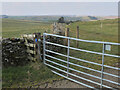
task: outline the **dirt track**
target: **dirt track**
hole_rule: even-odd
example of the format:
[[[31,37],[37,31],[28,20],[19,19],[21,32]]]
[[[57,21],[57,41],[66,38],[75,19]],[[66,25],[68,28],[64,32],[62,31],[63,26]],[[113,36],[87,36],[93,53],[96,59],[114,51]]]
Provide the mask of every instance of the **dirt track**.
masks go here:
[[[48,82],[33,86],[31,87],[34,88],[87,88],[88,90],[88,88],[76,83],[69,80],[64,79],[62,80],[56,80],[51,83],[48,83]],[[99,82],[100,84],[100,80],[90,77],[89,77],[85,75],[79,74],[72,72],[77,75],[78,75],[87,79],[89,79],[93,81]],[[81,79],[76,79],[79,81],[88,85],[92,86],[96,88],[100,88],[100,86],[92,84],[93,83],[87,82],[86,81]],[[104,83],[103,81],[104,85],[106,85],[110,86],[114,88],[120,88],[119,85],[115,85],[111,83],[107,82],[104,81]],[[118,82],[118,78],[114,78],[110,76],[106,75],[104,75],[104,78],[110,80],[117,82]],[[118,75],[118,71],[114,70],[111,71],[111,69],[105,69],[105,71],[110,73]],[[95,73],[92,72],[90,73],[100,77],[101,74],[97,73],[93,72]],[[71,78],[73,78],[72,76]]]
[[[52,83],[47,83],[47,82],[43,84],[38,85],[40,86],[35,86],[36,89],[36,87],[41,88],[87,88],[83,86],[78,84],[65,79],[57,81],[53,81]],[[34,87],[34,86],[33,85],[33,87]]]

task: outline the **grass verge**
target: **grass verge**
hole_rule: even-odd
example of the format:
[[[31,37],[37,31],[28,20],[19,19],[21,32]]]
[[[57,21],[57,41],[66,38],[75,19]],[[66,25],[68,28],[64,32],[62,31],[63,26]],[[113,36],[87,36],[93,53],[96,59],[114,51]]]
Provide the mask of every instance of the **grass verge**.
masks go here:
[[[24,88],[29,87],[38,86],[42,83],[49,82],[53,82],[51,81],[60,79],[60,77],[52,73],[51,70],[41,63],[31,63],[25,66],[11,67],[7,68],[3,68],[2,73],[3,74],[2,77],[3,75],[2,79],[3,77],[2,86],[4,88],[16,88],[20,87]]]

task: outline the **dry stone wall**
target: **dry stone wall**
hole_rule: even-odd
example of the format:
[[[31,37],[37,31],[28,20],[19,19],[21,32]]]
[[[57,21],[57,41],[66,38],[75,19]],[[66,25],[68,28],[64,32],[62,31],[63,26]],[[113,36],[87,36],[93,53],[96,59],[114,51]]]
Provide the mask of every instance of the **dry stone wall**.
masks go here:
[[[53,34],[63,35],[64,37],[65,33],[65,24],[63,23],[54,23],[53,26],[53,32],[52,30]]]
[[[12,39],[8,38],[9,39],[3,39],[2,42],[2,65],[6,67],[9,66],[14,66],[23,65],[27,63],[28,63],[29,60],[27,58],[26,46],[24,44],[24,40],[22,39],[16,38]]]
[[[7,67],[8,66],[14,66],[23,65],[29,62],[30,60],[28,58],[27,48],[24,43],[25,43],[24,39],[16,38],[11,38],[13,39],[8,38],[6,39],[2,39],[2,62],[3,66]],[[53,26],[53,30],[52,32],[53,34],[62,35],[64,36],[65,34],[65,24],[61,23],[54,23]],[[63,39],[56,37],[51,36],[47,36],[46,39],[46,41],[54,43],[61,44],[63,45],[64,43],[64,39]],[[53,45],[47,44],[46,47],[46,49],[57,52],[63,52],[64,50],[63,48]],[[41,36],[40,39],[41,39],[40,46],[40,51],[42,58],[43,56],[43,36]],[[48,53],[46,54],[52,54],[50,53],[46,52]],[[33,39],[32,42],[33,43],[34,43]]]

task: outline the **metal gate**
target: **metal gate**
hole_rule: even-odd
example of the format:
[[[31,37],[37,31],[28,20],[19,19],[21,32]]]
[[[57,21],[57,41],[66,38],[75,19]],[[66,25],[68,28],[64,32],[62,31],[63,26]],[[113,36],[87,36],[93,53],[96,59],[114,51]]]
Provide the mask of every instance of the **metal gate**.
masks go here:
[[[118,46],[120,45],[120,43],[105,42],[97,41],[86,40],[80,39],[69,37],[62,36],[53,34],[44,33],[43,36],[43,50],[44,54],[43,58],[44,60],[44,64],[50,67],[51,67],[52,70],[51,71],[56,74],[72,81],[82,85],[89,88],[110,88],[114,89],[116,88],[120,88],[119,85],[119,81],[114,81],[112,78],[115,78],[119,79],[120,78],[119,74],[115,74],[111,72],[108,72],[110,73],[104,71],[104,68],[107,68],[108,71],[111,71],[108,69],[113,69],[111,70],[116,71],[116,69],[119,73],[120,68],[118,67],[111,66],[107,65],[104,64],[104,59],[107,55],[107,57],[120,58],[120,56],[116,55],[110,54],[105,53],[105,50],[109,50],[111,47],[111,45]],[[90,43],[97,44],[101,44],[102,46],[102,52],[99,52],[87,50],[78,48],[72,47],[70,45],[71,40],[75,40],[76,41]],[[71,56],[70,55],[70,50],[80,51],[81,52],[94,54],[99,55],[101,55],[101,63],[97,63],[89,60],[86,60],[78,58]],[[46,36],[59,37],[57,38],[67,39],[67,47],[66,45],[62,45],[55,43],[46,41]],[[47,44],[52,44],[50,45],[58,46],[64,48],[66,48],[67,53],[66,55],[61,53],[49,50],[46,47]],[[98,70],[91,68],[88,66],[81,65],[71,62],[70,59],[76,60],[78,62],[83,62],[89,64],[96,65],[100,67],[100,70]],[[98,75],[94,75],[94,72],[92,75],[89,71],[88,73],[83,71],[81,68],[95,72],[96,74],[100,74],[100,76]],[[80,67],[78,68],[82,70],[78,70],[75,68],[70,67],[70,65],[72,65],[76,67]],[[58,57],[56,57],[57,55],[61,57],[66,57],[66,60],[62,59]],[[54,54],[56,55],[54,55],[48,54],[45,52],[48,52]],[[99,87],[95,87],[95,85],[99,85],[97,86]],[[105,84],[103,83],[104,81],[106,82]],[[104,78],[104,75],[106,78],[108,79]],[[86,78],[84,77],[85,75],[86,77]],[[86,82],[86,83],[84,82],[85,80]],[[62,64],[65,63],[64,65]],[[80,74],[75,74],[78,73]],[[109,77],[112,77],[110,78],[107,77]],[[81,81],[78,80],[80,79]],[[54,58],[54,62],[53,60]],[[105,76],[106,74],[107,76]],[[93,85],[91,84],[95,84]],[[60,62],[62,63],[59,63]],[[91,78],[93,79],[90,79]]]

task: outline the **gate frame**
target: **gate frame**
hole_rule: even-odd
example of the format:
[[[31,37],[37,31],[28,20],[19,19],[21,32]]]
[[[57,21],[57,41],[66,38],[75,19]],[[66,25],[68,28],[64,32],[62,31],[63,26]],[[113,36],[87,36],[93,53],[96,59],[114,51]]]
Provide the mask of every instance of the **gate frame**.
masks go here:
[[[111,87],[106,85],[103,85],[103,80],[111,83],[120,85],[118,82],[116,82],[106,79],[104,79],[104,74],[115,77],[120,78],[120,76],[115,75],[110,73],[104,72],[104,67],[111,68],[111,69],[120,70],[120,68],[110,66],[106,65],[104,65],[104,56],[108,56],[113,57],[120,58],[120,56],[110,54],[106,54],[105,51],[105,45],[115,45],[119,46],[120,44],[120,43],[107,42],[97,41],[86,40],[80,39],[69,37],[57,35],[53,34],[43,33],[43,56],[44,64],[51,67],[63,72],[67,74],[67,76],[65,76],[61,74],[57,73],[57,72],[52,70],[52,72],[63,77],[82,85],[90,88],[95,88],[93,87],[88,85],[80,82],[73,79],[69,78],[69,74],[79,78],[82,78],[82,77],[76,75],[71,73],[69,73],[69,69],[75,71],[79,72],[77,71],[79,70],[72,69],[74,68],[69,68],[69,64],[72,64],[76,66],[76,65],[80,67],[85,68],[89,70],[94,71],[100,73],[101,73],[101,79],[100,78],[101,82],[101,83],[96,82],[88,79],[83,78],[85,80],[91,82],[100,86],[100,88],[107,87],[105,88],[110,88],[115,89]],[[73,57],[69,56],[69,49],[71,49],[81,51],[95,54],[102,55],[102,64],[97,63],[81,59],[80,59]],[[83,42],[96,43],[103,44],[103,46],[102,53],[93,51],[85,50],[72,47],[70,47],[70,40],[82,41]],[[96,65],[102,66],[101,67],[101,71],[85,67],[86,66],[80,66],[80,65],[69,62],[69,58],[75,59],[81,61],[89,63]],[[46,35],[47,37],[48,35],[51,36],[53,36],[66,39],[68,40],[67,42],[67,46],[62,45],[54,43],[48,42],[45,40]],[[46,43],[49,44],[50,44],[62,47],[67,48],[67,55],[66,55],[59,53],[49,50],[46,49],[45,46],[46,48]],[[46,50],[48,52],[54,53],[58,55],[62,55],[61,56],[67,57],[67,62],[62,60],[63,59],[56,58],[52,56],[45,54]],[[63,65],[57,63],[49,60],[45,58],[45,56],[52,57],[50,58],[56,59],[60,61],[65,62],[67,63],[67,67]],[[65,71],[61,69],[58,68],[46,63],[46,61],[48,61],[63,67],[67,69],[67,71]],[[98,77],[94,75],[89,74],[84,72],[79,71],[80,73],[93,77],[99,79],[100,77]]]

